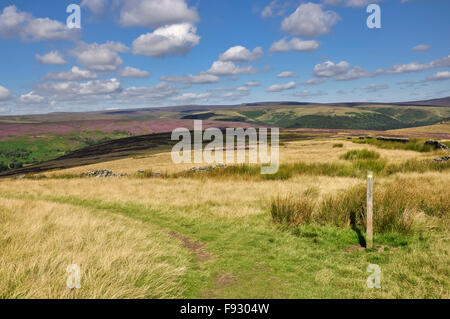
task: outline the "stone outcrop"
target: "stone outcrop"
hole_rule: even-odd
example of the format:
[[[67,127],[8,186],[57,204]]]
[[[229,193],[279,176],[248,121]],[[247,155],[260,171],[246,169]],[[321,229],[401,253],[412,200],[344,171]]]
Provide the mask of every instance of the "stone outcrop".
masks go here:
[[[435,158],[434,161],[439,162],[445,162],[450,160],[450,156],[443,156],[445,157]]]
[[[449,147],[441,142],[437,140],[427,140],[425,144],[430,145],[436,148],[437,149],[449,150]]]
[[[227,166],[223,164],[213,164],[215,165],[200,167],[194,167],[184,172],[201,172],[211,170],[217,168],[224,168]]]
[[[90,177],[105,178],[109,178],[126,176],[128,175],[124,174],[116,174],[111,171],[104,169],[102,170],[100,170],[90,171],[83,174],[83,177]]]
[[[376,139],[382,141],[400,142],[404,143],[408,143],[410,141],[409,138],[391,137],[378,136]]]

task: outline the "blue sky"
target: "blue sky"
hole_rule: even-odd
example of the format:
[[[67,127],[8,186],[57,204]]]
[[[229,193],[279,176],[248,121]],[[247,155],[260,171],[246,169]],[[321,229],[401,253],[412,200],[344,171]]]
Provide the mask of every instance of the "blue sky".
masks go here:
[[[382,102],[416,100],[450,96],[450,0],[334,0],[306,1],[274,0],[270,1],[254,0],[243,1],[233,0],[82,0],[78,1],[52,0],[3,0],[0,5],[0,114],[20,114],[193,104],[233,104],[258,101],[307,101],[317,102],[378,101]],[[369,29],[366,23],[367,17],[366,6],[376,2],[381,8],[381,28]],[[69,29],[66,24],[68,4],[81,5],[81,29]]]

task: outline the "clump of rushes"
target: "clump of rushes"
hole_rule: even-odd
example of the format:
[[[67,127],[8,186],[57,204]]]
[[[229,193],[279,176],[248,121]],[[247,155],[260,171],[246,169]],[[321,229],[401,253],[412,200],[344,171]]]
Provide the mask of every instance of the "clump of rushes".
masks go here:
[[[365,149],[361,149],[363,150],[353,150],[349,151],[340,157],[343,159],[348,160],[352,160],[371,159],[375,159],[375,160],[380,158],[380,154],[378,152]]]
[[[343,147],[343,143],[335,143],[334,145],[333,143],[333,148],[342,148]]]
[[[399,233],[406,234],[434,228],[441,228],[448,229],[450,225],[450,190],[444,185],[432,182],[423,182],[401,178],[397,178],[392,182],[384,185],[376,184],[374,195],[374,231],[378,233]],[[315,200],[311,194],[306,192],[302,195],[296,196],[280,196],[272,200],[271,211],[273,221],[288,226],[293,227],[305,224],[313,224],[330,225],[343,228],[348,227],[366,227],[366,192],[365,185],[359,185],[344,191]]]

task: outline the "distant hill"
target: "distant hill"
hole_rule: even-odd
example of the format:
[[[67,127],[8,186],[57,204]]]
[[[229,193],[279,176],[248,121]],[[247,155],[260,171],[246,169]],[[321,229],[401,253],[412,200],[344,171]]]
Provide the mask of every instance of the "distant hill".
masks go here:
[[[402,105],[408,105],[427,106],[450,106],[450,97],[446,97],[442,98],[434,99],[418,101],[406,102],[397,103],[395,104]]]

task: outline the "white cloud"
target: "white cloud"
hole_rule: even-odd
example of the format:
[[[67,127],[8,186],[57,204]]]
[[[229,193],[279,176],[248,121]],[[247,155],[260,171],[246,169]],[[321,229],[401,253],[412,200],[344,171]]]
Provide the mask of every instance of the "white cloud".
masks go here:
[[[123,69],[119,70],[118,74],[120,77],[127,78],[146,78],[150,76],[151,75],[150,72],[146,71],[131,67],[126,67]]]
[[[176,76],[165,76],[161,77],[162,82],[163,81],[172,82],[177,82],[189,84],[199,84],[214,83],[219,82],[219,78],[215,75],[203,73],[201,73],[196,75],[188,74],[190,75]]]
[[[6,100],[10,98],[11,94],[10,90],[9,90],[6,88],[0,85],[0,101],[2,101]]]
[[[10,38],[19,37],[25,41],[42,41],[65,40],[74,40],[79,37],[81,33],[79,29],[71,29],[67,27],[67,25],[55,20],[52,20],[48,18],[35,18],[29,13],[21,12],[14,6],[9,6],[4,8],[2,13],[0,15],[0,38]]]
[[[112,96],[118,100],[118,102],[129,105],[130,104],[143,104],[148,105],[148,103],[158,103],[163,102],[172,97],[178,94],[176,87],[172,85],[168,85],[167,83],[159,83],[155,86],[131,87],[127,88],[122,91]]]
[[[294,78],[299,76],[295,73],[291,71],[285,71],[280,73],[276,76],[279,78]]]
[[[96,80],[85,82],[48,82],[40,84],[37,88],[40,92],[44,92],[48,94],[52,94],[61,99],[69,99],[69,100],[75,96],[82,95],[98,95],[109,94],[121,91],[122,90],[120,82],[116,78],[105,80]]]
[[[87,70],[80,69],[79,67],[75,66],[68,71],[56,72],[51,72],[47,74],[43,79],[50,80],[72,81],[84,80],[95,79],[97,78],[97,74],[94,72]]]
[[[67,63],[67,62],[61,54],[57,51],[52,51],[42,56],[38,54],[35,55],[36,60],[40,63],[43,64],[62,65]]]
[[[185,103],[189,103],[195,101],[199,101],[206,102],[211,96],[211,94],[209,93],[203,93],[199,94],[191,93],[184,93],[171,99],[173,100],[173,101]]]
[[[272,52],[298,51],[304,51],[311,52],[316,50],[320,45],[321,44],[317,41],[313,40],[306,41],[295,37],[288,41],[284,38],[272,44],[270,50]]]
[[[313,85],[318,85],[323,83],[327,81],[330,78],[324,77],[320,78],[313,78],[303,82],[298,83],[298,85],[306,86]]]
[[[336,64],[331,61],[327,61],[320,64],[318,64],[314,67],[313,72],[315,76],[320,77],[333,77],[344,73],[348,70],[349,66],[350,66],[348,62],[344,61],[342,61]]]
[[[295,88],[296,87],[296,83],[292,81],[284,84],[275,84],[270,86],[267,90],[269,92],[279,92]]]
[[[19,101],[22,103],[27,104],[37,104],[42,102],[46,99],[44,97],[37,94],[33,91],[30,92],[26,94],[24,94],[19,97]]]
[[[193,24],[199,20],[197,12],[195,8],[189,8],[184,0],[126,0],[120,13],[120,17],[119,21],[122,26],[129,27],[141,27],[156,28],[167,25],[185,23],[185,22]]]
[[[187,54],[191,49],[191,48],[198,44],[201,38],[196,33],[196,27],[187,23],[182,24],[176,24],[159,28],[153,32],[144,34],[134,40],[132,45],[134,54],[137,54],[154,57],[162,57],[168,55]]]
[[[413,51],[426,51],[430,49],[432,47],[429,45],[419,44],[421,45],[418,45],[412,48]]]
[[[244,62],[246,62],[258,59],[263,55],[263,51],[261,47],[258,47],[254,48],[252,52],[250,51],[246,48],[242,46],[235,46],[230,48],[219,57],[220,61]]]
[[[421,64],[422,63],[415,62],[411,62],[407,64],[399,64],[395,65],[386,71],[387,74],[398,74],[421,71],[434,68],[443,67],[450,67],[450,54],[446,57],[434,60],[430,62]]]
[[[347,72],[335,76],[335,80],[342,81],[346,81],[353,80],[361,78],[372,77],[382,73],[384,71],[380,70],[379,70],[373,73],[369,72],[358,66],[357,66],[350,68]]]
[[[252,74],[256,73],[256,70],[252,67],[251,66],[245,67],[237,67],[233,62],[215,61],[212,65],[210,69],[209,68],[208,73],[216,75],[227,75],[248,74]]]
[[[251,81],[244,83],[246,86],[251,87],[256,87],[261,85],[261,83],[256,81]]]
[[[315,92],[314,92],[307,90],[304,90],[297,92],[293,94],[294,96],[306,98],[309,97],[313,97],[327,95],[327,93],[323,91],[319,90]]]
[[[379,2],[382,0],[324,0],[324,3],[328,5],[342,6],[353,7],[364,7],[370,4]],[[401,0],[404,1],[406,0]]]
[[[301,5],[291,15],[283,20],[282,25],[282,30],[288,33],[306,37],[314,37],[326,34],[331,32],[332,28],[340,19],[339,15],[333,11],[323,11],[321,5],[312,3],[306,3]]]
[[[267,18],[275,16],[280,16],[284,14],[288,3],[280,3],[279,0],[273,0],[262,10],[261,15],[263,18]]]
[[[124,52],[128,51],[128,47],[118,42],[107,42],[103,44],[94,43],[90,44],[84,43],[80,43],[72,52],[73,55],[77,57],[78,62],[86,67],[91,70],[104,72],[105,71],[114,71],[118,69],[122,64],[122,60],[118,54],[118,52]]]
[[[381,84],[371,83],[370,85],[366,86],[365,85],[362,89],[368,92],[376,92],[380,90],[388,89],[390,87],[386,84]]]
[[[16,7],[13,5],[4,8],[2,13],[0,15],[0,37],[5,38],[11,38],[16,36],[20,34],[22,29],[25,22],[31,19],[31,15],[27,13],[18,11]]]
[[[102,15],[106,10],[108,6],[108,0],[83,0],[81,4],[81,7],[86,7],[95,15]]]
[[[434,81],[450,79],[450,72],[448,71],[441,71],[443,72],[438,72],[432,75],[428,76],[426,80],[429,81]]]

